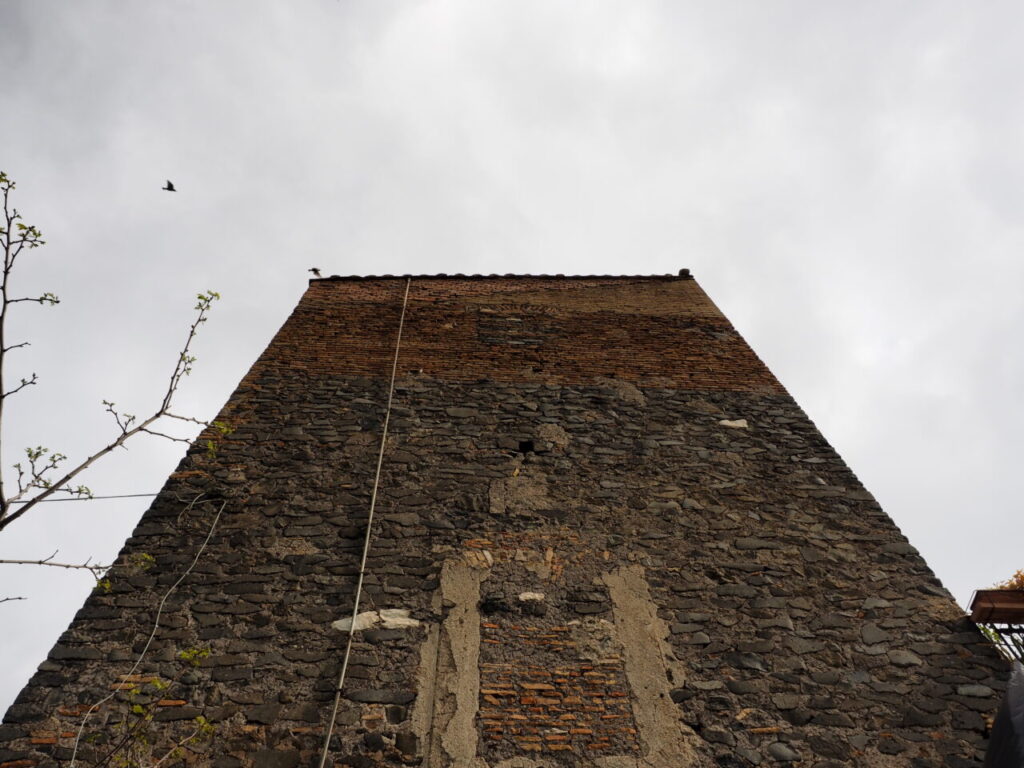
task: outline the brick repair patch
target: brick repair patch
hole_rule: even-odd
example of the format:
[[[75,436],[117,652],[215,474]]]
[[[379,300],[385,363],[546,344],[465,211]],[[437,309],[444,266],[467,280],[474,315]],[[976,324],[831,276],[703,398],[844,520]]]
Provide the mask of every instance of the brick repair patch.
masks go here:
[[[639,751],[636,725],[631,708],[623,661],[619,655],[592,661],[580,659],[570,626],[529,626],[508,622],[484,621],[481,625],[481,678],[479,724],[482,730],[481,754],[490,761],[525,753],[543,753],[575,760],[579,754],[631,755]],[[500,655],[505,661],[484,661]]]

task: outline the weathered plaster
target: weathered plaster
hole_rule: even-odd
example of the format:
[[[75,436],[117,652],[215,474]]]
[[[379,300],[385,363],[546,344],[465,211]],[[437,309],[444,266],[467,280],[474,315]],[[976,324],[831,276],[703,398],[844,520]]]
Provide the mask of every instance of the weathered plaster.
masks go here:
[[[630,565],[604,575],[603,579],[612,601],[615,628],[623,649],[626,674],[632,690],[632,703],[643,751],[641,764],[654,768],[677,768],[709,764],[698,757],[699,737],[680,721],[677,709],[670,698],[669,669],[665,661],[673,656],[665,640],[670,628],[658,617],[656,607],[651,598],[642,566]]]
[[[514,474],[509,477],[498,479],[491,482],[489,496],[491,514],[498,519],[507,514],[518,515],[551,509],[553,503],[549,495],[547,480],[543,473],[531,467],[521,471],[517,466]]]
[[[484,768],[485,763],[477,758],[478,734],[475,721],[478,707],[480,683],[479,667],[480,619],[478,608],[481,582],[488,572],[449,559],[442,567],[440,585],[442,606],[448,610],[436,640],[437,658],[433,678],[427,687],[433,691],[434,704],[432,708],[429,746],[425,765],[450,765],[454,768]],[[414,721],[414,726],[424,727],[423,715]]]

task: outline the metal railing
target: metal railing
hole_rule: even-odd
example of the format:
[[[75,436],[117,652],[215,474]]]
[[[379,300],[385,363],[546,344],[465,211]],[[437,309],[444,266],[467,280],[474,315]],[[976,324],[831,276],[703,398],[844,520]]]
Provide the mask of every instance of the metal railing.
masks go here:
[[[1016,624],[976,623],[979,629],[997,648],[1004,657],[1011,661],[1019,661],[1024,663],[1024,625]]]

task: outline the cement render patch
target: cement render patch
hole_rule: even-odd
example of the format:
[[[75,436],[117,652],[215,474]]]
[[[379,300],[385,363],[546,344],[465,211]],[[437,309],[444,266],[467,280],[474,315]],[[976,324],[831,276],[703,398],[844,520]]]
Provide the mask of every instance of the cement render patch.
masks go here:
[[[480,615],[477,607],[480,600],[480,584],[487,572],[448,560],[442,568],[440,591],[445,605],[451,606],[442,626],[439,646],[438,679],[435,684],[439,699],[434,708],[433,727],[440,736],[439,746],[454,768],[486,768],[486,764],[477,757],[478,735],[475,719],[478,706],[480,685],[479,662],[480,634]],[[441,760],[441,753],[427,757],[427,765],[433,764],[430,759]]]
[[[604,575],[603,580],[612,600],[615,629],[623,647],[626,675],[631,687],[633,710],[643,750],[642,757],[634,764],[657,768],[681,768],[685,766],[711,766],[711,762],[698,755],[699,737],[680,721],[678,711],[670,696],[669,669],[665,662],[672,654],[665,640],[669,633],[667,625],[658,617],[657,608],[652,600],[641,565],[630,565]]]

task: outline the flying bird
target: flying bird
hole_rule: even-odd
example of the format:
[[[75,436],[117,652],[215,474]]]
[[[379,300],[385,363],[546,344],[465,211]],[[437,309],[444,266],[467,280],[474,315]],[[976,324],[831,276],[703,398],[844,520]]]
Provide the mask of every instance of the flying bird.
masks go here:
[[[174,184],[170,180],[166,180],[166,185],[161,188],[165,191],[169,191],[174,192],[176,191]]]
[[[308,270],[310,272],[317,278],[321,278],[321,273],[319,268],[314,267]]]

